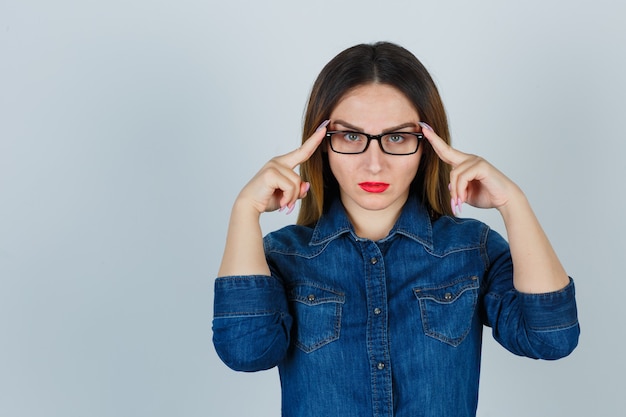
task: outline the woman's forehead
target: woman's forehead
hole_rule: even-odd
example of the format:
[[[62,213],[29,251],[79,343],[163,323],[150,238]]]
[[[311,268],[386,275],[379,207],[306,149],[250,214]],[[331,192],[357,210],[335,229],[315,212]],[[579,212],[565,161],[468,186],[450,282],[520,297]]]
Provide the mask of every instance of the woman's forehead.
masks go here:
[[[404,93],[392,86],[385,84],[368,84],[354,88],[347,92],[339,101],[330,115],[331,121],[339,120],[344,127],[373,132],[372,129],[386,130],[391,127],[405,125],[411,123],[415,125],[420,121],[416,110]]]

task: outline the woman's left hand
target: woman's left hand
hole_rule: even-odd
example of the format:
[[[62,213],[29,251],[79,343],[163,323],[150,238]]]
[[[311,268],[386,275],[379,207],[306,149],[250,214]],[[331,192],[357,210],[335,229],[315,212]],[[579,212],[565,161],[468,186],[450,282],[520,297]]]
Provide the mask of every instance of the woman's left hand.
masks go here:
[[[452,167],[449,186],[451,197],[452,212],[459,214],[463,202],[478,208],[494,208],[501,210],[505,208],[513,196],[521,194],[519,187],[487,161],[479,156],[464,153],[453,148],[437,135],[427,124],[423,124],[422,132],[440,159]]]
[[[513,280],[515,288],[520,292],[537,294],[557,291],[568,285],[569,279],[522,191],[518,186],[485,160],[477,156],[461,152],[446,144],[427,124],[422,124],[423,133],[441,160],[450,165],[452,169],[450,176],[450,187],[452,211],[458,213],[463,202],[479,208],[497,208],[503,218],[507,232],[514,268]]]

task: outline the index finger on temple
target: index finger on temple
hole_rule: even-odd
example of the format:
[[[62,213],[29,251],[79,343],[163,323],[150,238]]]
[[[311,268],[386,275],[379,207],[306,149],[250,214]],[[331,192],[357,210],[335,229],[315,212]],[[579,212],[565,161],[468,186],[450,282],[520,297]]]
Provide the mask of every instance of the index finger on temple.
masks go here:
[[[326,130],[325,128],[326,124],[322,124],[300,147],[291,152],[286,154],[282,157],[287,165],[294,168],[311,157],[323,140],[325,136]]]
[[[421,131],[427,139],[430,144],[435,152],[439,157],[442,161],[450,165],[455,166],[462,162],[463,158],[463,153],[453,148],[448,144],[431,129],[425,128]]]

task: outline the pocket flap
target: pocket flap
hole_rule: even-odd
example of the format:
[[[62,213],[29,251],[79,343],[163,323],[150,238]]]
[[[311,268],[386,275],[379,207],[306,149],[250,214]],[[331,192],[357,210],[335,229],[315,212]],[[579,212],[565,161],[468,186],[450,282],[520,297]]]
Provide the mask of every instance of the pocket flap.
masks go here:
[[[454,282],[439,287],[429,288],[415,288],[413,289],[415,296],[419,299],[429,299],[439,303],[445,304],[454,302],[466,291],[478,288],[479,284],[478,277],[472,275],[472,277],[461,279]]]
[[[309,284],[300,284],[290,289],[289,295],[290,300],[295,301],[309,305],[316,305],[326,303],[339,303],[343,304],[345,300],[344,294],[325,288]]]

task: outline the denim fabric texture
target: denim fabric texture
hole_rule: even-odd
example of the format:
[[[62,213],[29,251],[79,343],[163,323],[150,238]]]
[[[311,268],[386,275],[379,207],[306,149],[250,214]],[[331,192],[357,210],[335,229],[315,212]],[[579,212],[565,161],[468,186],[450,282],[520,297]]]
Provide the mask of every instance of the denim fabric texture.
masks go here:
[[[479,221],[445,216],[433,221],[417,198],[410,196],[397,223],[386,238],[377,242],[357,237],[340,202],[336,202],[314,228],[289,226],[266,236],[264,240],[266,256],[272,276],[238,276],[218,278],[215,283],[213,342],[219,356],[232,370],[255,371],[279,366],[282,391],[282,415],[289,417],[360,417],[375,416],[418,417],[475,416],[477,408],[483,326],[491,327],[493,336],[502,346],[517,355],[550,360],[567,356],[577,346],[579,331],[573,281],[561,291],[544,294],[524,294],[513,289],[513,266],[507,241]]]

